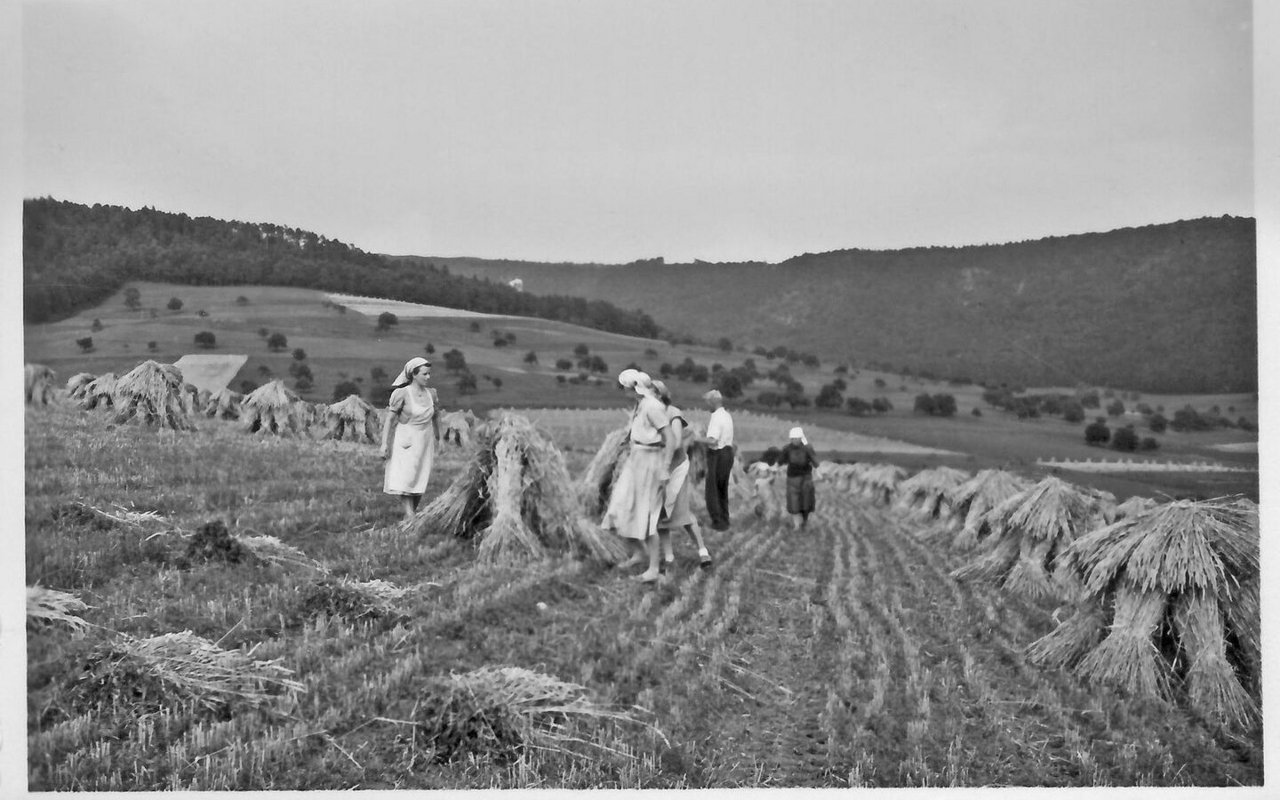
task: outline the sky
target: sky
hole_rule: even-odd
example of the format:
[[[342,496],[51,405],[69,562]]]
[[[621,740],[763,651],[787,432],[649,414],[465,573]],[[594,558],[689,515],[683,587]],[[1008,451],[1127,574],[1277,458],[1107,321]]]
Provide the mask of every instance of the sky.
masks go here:
[[[367,0],[360,2],[31,0],[22,5],[22,194],[297,226],[380,253],[619,263],[661,255],[669,261],[781,260],[808,251],[1004,242],[1225,214],[1254,216],[1252,6],[1237,0],[1026,0],[777,2],[630,2]]]

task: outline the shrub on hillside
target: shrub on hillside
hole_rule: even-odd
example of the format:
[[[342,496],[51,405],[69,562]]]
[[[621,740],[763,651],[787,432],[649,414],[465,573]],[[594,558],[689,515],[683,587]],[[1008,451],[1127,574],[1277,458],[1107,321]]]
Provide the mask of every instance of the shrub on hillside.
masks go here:
[[[1083,422],[1085,418],[1084,408],[1079,401],[1073,399],[1064,402],[1062,408],[1062,416],[1065,421],[1072,424]]]
[[[1095,421],[1086,427],[1084,433],[1086,445],[1104,445],[1111,439],[1111,431],[1103,417],[1098,417]]]
[[[338,402],[352,395],[360,396],[361,393],[359,385],[351,381],[347,380],[339,383],[335,385],[332,396],[334,402]]]
[[[1149,416],[1147,423],[1150,430],[1155,433],[1162,433],[1166,431],[1168,427],[1168,420],[1163,414],[1156,412]]]
[[[815,406],[819,408],[838,408],[844,403],[844,399],[839,389],[833,384],[828,383],[821,387],[814,401]],[[871,407],[865,401],[861,401],[868,411]]]
[[[859,397],[849,397],[846,402],[847,412],[855,416],[864,416],[873,410],[872,404]]]
[[[172,311],[176,312],[180,310],[184,305],[182,300],[176,297],[172,297],[167,303],[167,308]]]
[[[894,405],[885,397],[875,397],[871,402],[871,407],[872,411],[878,414],[882,414],[892,410]]]
[[[555,363],[555,369],[565,371],[573,369],[573,363],[570,359],[564,358],[558,358]]]
[[[282,351],[288,348],[288,342],[287,337],[282,333],[276,332],[270,334],[267,340],[267,344],[270,350],[277,352]]]
[[[91,352],[94,348],[93,337],[87,336],[77,339],[76,338],[76,343],[80,348],[82,352]]]
[[[1107,414],[1114,417],[1123,415],[1126,409],[1124,403],[1119,399],[1115,399],[1107,405],[1106,410]]]
[[[202,331],[195,334],[193,338],[195,345],[203,349],[213,349],[216,345],[216,338],[214,333],[209,331]]]
[[[1112,436],[1110,444],[1113,449],[1121,451],[1135,451],[1138,447],[1139,443],[1139,439],[1132,425],[1126,425],[1117,429]]]

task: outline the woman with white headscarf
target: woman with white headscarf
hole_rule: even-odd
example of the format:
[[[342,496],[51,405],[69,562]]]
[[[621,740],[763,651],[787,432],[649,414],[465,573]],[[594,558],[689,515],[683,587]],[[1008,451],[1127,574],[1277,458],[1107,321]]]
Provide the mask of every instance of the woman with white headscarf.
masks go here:
[[[801,528],[806,526],[809,515],[815,510],[816,498],[812,475],[819,462],[802,429],[797,426],[789,430],[789,443],[781,449],[781,463],[786,466],[787,482],[787,511],[791,514],[800,516],[794,527]]]
[[[382,432],[381,455],[386,462],[384,476],[384,493],[401,497],[405,520],[412,518],[427,487],[440,435],[437,395],[434,389],[428,387],[431,365],[426,358],[416,357],[407,362],[394,383]]]
[[[629,425],[629,453],[614,484],[600,527],[624,538],[634,550],[632,557],[621,566],[628,567],[643,563],[648,555],[648,568],[638,579],[644,583],[656,582],[659,576],[659,554],[656,525],[663,505],[663,490],[669,478],[671,459],[676,443],[671,435],[665,406],[656,396],[649,376],[637,370],[627,369],[620,374],[618,380],[620,385],[635,392],[639,397]]]

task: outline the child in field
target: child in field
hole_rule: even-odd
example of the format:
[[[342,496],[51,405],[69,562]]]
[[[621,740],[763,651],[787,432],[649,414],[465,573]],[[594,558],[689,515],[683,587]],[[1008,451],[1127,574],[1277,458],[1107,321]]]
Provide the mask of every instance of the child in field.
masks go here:
[[[695,437],[680,409],[673,405],[670,391],[662,381],[654,380],[653,384],[656,394],[665,406],[672,435],[678,443],[672,456],[669,479],[664,491],[663,506],[657,525],[657,529],[663,555],[662,572],[674,559],[671,538],[671,530],[682,528],[688,533],[698,551],[700,565],[705,569],[710,567],[712,559],[703,540],[700,526],[690,507],[692,487],[688,449]]]

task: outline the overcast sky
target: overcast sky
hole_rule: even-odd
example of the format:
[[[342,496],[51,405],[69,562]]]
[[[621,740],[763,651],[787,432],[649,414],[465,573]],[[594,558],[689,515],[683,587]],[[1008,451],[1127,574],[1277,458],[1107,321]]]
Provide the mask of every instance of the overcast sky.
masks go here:
[[[1229,0],[1196,0],[719,2],[476,2],[279,2],[203,1],[34,2],[23,6],[23,194],[295,225],[377,252],[617,262],[660,255],[672,260],[780,260],[806,251],[998,242],[1226,214],[1253,216],[1251,4]]]

